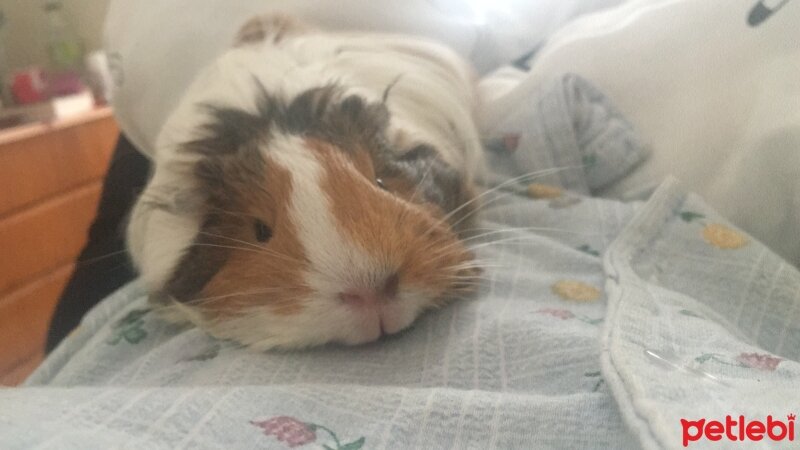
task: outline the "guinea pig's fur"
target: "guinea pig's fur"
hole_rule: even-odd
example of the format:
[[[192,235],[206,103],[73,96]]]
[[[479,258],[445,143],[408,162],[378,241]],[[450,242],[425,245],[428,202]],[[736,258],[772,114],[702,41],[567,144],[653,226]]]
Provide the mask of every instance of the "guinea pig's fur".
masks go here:
[[[242,28],[235,45],[198,76],[164,126],[151,155],[156,169],[133,211],[128,229],[128,247],[151,299],[170,315],[194,322],[213,335],[259,349],[303,347],[331,342],[354,344],[372,341],[408,327],[421,312],[469,292],[479,271],[473,257],[459,237],[474,210],[473,178],[482,170],[482,152],[473,117],[476,100],[471,70],[453,53],[435,43],[399,36],[320,32],[281,14],[255,17]]]

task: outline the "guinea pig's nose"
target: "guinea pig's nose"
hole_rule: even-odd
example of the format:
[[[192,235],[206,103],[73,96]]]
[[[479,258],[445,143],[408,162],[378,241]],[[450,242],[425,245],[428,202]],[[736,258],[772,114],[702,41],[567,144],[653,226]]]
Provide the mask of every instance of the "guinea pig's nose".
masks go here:
[[[338,298],[344,303],[358,307],[362,307],[372,305],[392,299],[396,297],[399,286],[399,276],[395,273],[385,279],[381,287],[377,289],[373,288],[350,288],[345,290],[338,294]]]

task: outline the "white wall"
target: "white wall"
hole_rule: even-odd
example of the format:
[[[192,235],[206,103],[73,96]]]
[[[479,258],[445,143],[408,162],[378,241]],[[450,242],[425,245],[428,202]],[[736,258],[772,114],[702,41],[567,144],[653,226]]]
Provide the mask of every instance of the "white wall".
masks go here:
[[[10,68],[20,68],[35,64],[44,65],[47,60],[45,47],[46,33],[46,25],[43,7],[45,0],[0,0],[0,8],[4,11],[6,18],[6,26],[4,30],[5,45]],[[102,28],[108,0],[63,0],[67,20],[82,39],[87,51],[102,47]]]

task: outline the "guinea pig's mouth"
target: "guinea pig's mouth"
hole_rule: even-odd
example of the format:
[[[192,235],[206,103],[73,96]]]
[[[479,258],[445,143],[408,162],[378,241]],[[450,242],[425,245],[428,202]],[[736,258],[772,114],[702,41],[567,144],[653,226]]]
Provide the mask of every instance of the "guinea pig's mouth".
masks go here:
[[[358,304],[347,303],[343,304],[354,317],[355,330],[354,339],[348,339],[350,344],[357,344],[371,342],[399,332],[408,327],[413,321],[417,314],[410,314],[402,309],[402,305],[381,302],[369,304],[358,303]],[[388,302],[396,302],[400,299],[393,299]]]

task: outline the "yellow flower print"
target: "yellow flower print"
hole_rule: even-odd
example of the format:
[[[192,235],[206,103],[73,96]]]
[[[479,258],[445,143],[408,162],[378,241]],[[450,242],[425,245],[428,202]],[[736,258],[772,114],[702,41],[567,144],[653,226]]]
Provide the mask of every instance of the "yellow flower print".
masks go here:
[[[563,193],[562,189],[556,186],[544,184],[537,183],[533,183],[528,186],[527,190],[529,197],[536,199],[551,199],[560,197]]]
[[[706,219],[705,215],[691,211],[684,211],[679,214],[680,218],[688,223],[696,222],[703,226],[702,235],[706,242],[711,245],[721,249],[738,249],[750,243],[747,238],[739,232],[724,225],[716,223],[708,223],[703,219]]]
[[[730,228],[724,225],[715,223],[704,226],[702,233],[704,238],[709,244],[722,249],[735,249],[740,248],[748,244],[747,238],[737,231]]]
[[[571,300],[585,302],[597,300],[601,294],[600,290],[592,286],[582,282],[574,280],[561,280],[551,285],[551,290],[560,297],[565,300]]]

